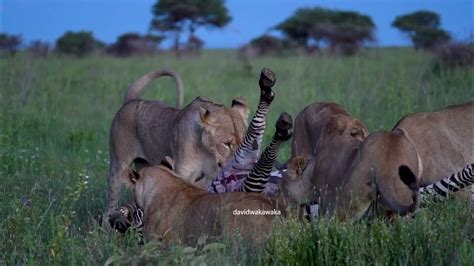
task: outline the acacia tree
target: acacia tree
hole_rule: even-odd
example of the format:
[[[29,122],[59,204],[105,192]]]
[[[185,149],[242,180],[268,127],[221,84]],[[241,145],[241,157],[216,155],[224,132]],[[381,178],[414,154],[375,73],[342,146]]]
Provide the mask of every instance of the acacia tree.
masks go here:
[[[311,35],[311,31],[316,28],[317,24],[316,20],[324,20],[324,14],[315,15],[318,11],[324,11],[321,9],[313,9],[303,8],[297,10],[294,15],[290,17],[276,26],[276,29],[281,31],[290,39],[291,39],[300,45],[305,47],[308,45],[308,41]],[[319,36],[314,39],[320,39]]]
[[[431,49],[440,44],[450,40],[450,35],[444,30],[439,28],[441,21],[438,14],[430,11],[421,10],[408,14],[396,17],[392,24],[392,26],[407,34],[414,45],[415,49],[423,48],[424,49]]]
[[[153,6],[152,10],[153,16],[151,23],[151,29],[170,34],[174,37],[174,49],[178,58],[180,55],[179,41],[182,34],[186,31],[189,33],[188,40],[195,40],[195,31],[200,27],[221,28],[228,24],[231,19],[225,6],[223,0],[158,0]]]
[[[338,50],[346,54],[351,54],[357,51],[360,45],[367,41],[373,41],[373,33],[375,26],[371,18],[365,15],[356,12],[333,10],[317,7],[315,8],[303,8],[296,11],[294,15],[277,25],[275,28],[283,32],[286,36],[299,44],[309,50],[311,43],[319,50],[320,42],[326,42],[330,47],[332,52]]]

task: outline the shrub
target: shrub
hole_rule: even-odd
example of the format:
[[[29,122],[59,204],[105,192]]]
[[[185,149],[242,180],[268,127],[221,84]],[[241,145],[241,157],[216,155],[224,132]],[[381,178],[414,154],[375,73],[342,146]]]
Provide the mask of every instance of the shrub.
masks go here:
[[[105,45],[101,42],[95,39],[92,32],[85,31],[75,32],[68,31],[56,41],[56,48],[59,53],[68,54],[80,57],[86,56],[90,54],[96,50],[103,48]]]
[[[48,56],[50,52],[50,46],[48,43],[40,41],[41,40],[35,40],[29,45],[28,50],[32,56],[37,57],[43,57],[43,58]]]
[[[0,33],[0,51],[2,52],[6,52],[12,55],[13,55],[18,51],[20,44],[21,46],[22,41],[21,37],[16,35],[9,35],[4,33]]]
[[[204,41],[197,37],[193,35],[188,40],[185,46],[185,51],[190,54],[195,54],[199,53],[204,45]]]
[[[473,62],[474,58],[474,48],[472,44],[468,44],[459,42],[449,42],[451,43],[446,43],[437,47],[435,51],[435,69],[438,69],[442,67],[450,67],[448,68],[457,67],[472,67],[474,64]]]
[[[126,33],[119,36],[116,42],[107,48],[107,53],[118,56],[125,57],[135,55],[143,55],[150,54],[156,52],[158,44],[163,40],[164,37],[147,35],[143,36],[137,33]]]
[[[268,35],[263,35],[261,36],[256,38],[250,41],[250,45],[256,48],[257,50],[258,55],[262,55],[275,54],[280,53],[283,47],[282,41],[278,38]]]

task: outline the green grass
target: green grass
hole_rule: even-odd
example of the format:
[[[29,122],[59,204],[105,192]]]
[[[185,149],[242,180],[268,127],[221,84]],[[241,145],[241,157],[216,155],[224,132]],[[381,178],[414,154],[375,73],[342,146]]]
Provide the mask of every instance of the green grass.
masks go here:
[[[246,96],[252,108],[256,105],[259,94],[257,83],[260,69],[265,65],[277,72],[276,98],[270,110],[269,125],[273,124],[280,113],[285,110],[295,116],[307,104],[317,101],[334,101],[343,105],[350,113],[364,121],[371,132],[384,129],[388,130],[404,115],[411,112],[430,110],[474,99],[472,69],[443,70],[435,75],[432,70],[432,59],[429,54],[416,53],[410,49],[379,49],[368,51],[359,56],[346,58],[294,56],[289,57],[259,58],[252,61],[253,69],[251,73],[244,72],[234,52],[228,51],[206,52],[198,58],[178,60],[165,55],[153,57],[122,59],[99,57],[80,59],[63,58],[31,59],[23,55],[0,60],[0,178],[3,190],[0,196],[0,264],[62,264],[124,262],[198,263],[204,261],[213,264],[268,264],[387,264],[442,265],[447,264],[474,265],[474,230],[472,208],[465,203],[453,201],[433,205],[420,211],[414,219],[402,219],[390,223],[378,220],[371,222],[345,223],[321,220],[314,224],[302,224],[292,219],[276,227],[266,250],[254,251],[244,243],[228,243],[206,252],[204,243],[196,250],[180,246],[164,249],[154,242],[139,247],[133,235],[122,238],[102,231],[97,221],[105,208],[108,164],[108,136],[111,120],[121,105],[126,88],[138,77],[153,69],[168,67],[180,72],[185,84],[185,103],[200,95],[222,103],[230,103],[234,96]],[[164,78],[146,88],[142,96],[149,99],[160,99],[174,106],[176,94],[172,80]],[[285,145],[280,160],[288,157],[290,145]],[[271,126],[265,137],[267,144],[273,131]]]

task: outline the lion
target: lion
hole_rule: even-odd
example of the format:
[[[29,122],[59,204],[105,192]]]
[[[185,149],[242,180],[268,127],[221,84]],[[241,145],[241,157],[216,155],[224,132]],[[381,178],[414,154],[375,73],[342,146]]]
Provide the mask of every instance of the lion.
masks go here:
[[[295,120],[294,136],[292,141],[291,158],[298,156],[302,156],[308,159],[317,152],[316,149],[321,149],[315,145],[320,141],[321,134],[332,134],[329,132],[324,132],[332,129],[327,126],[330,120],[334,123],[339,123],[341,126],[338,133],[344,134],[346,136],[351,136],[351,139],[361,141],[367,136],[368,132],[367,128],[357,119],[349,115],[343,107],[338,104],[330,102],[315,102],[315,103],[308,105],[299,112]],[[341,122],[337,120],[341,118]],[[341,129],[345,132],[340,132]]]
[[[397,123],[389,134],[399,134],[412,145],[406,145],[399,156],[412,158],[409,163],[419,167],[411,167],[407,164],[398,163],[394,161],[386,161],[383,166],[387,172],[377,173],[380,179],[378,187],[386,189],[388,182],[392,184],[400,180],[406,184],[402,171],[404,165],[408,167],[415,177],[418,187],[424,187],[434,183],[458,171],[467,165],[474,162],[474,140],[473,136],[474,122],[474,101],[447,107],[438,111],[416,113],[405,116]],[[382,208],[402,214],[412,210],[418,201],[418,193],[412,199],[407,187],[412,188],[408,185],[398,187],[398,189],[389,189],[384,193],[380,190],[380,197],[388,200],[381,201]],[[464,189],[464,195],[469,197],[471,191]],[[383,152],[380,156],[384,156],[387,152]],[[406,155],[413,152],[414,156]],[[397,169],[399,178],[396,177]]]
[[[245,129],[249,111],[246,101],[242,98],[234,99],[230,108],[203,98],[198,97],[182,109],[169,107],[159,101],[139,99],[138,94],[146,85],[154,79],[163,76],[170,76],[176,81],[178,93],[178,107],[182,106],[183,90],[182,81],[177,73],[167,70],[157,70],[143,76],[133,83],[126,93],[124,104],[116,114],[113,120],[110,133],[110,165],[108,177],[108,214],[117,206],[122,186],[121,173],[134,162],[137,168],[153,165],[158,165],[165,156],[171,156],[176,162],[176,173],[184,180],[197,186],[204,187],[207,181],[201,177],[214,177],[220,166],[228,160],[239,145]]]
[[[468,103],[452,106],[436,111],[410,114],[402,118],[390,132],[379,132],[369,135],[361,146],[359,158],[353,162],[346,174],[347,184],[343,190],[340,211],[340,216],[348,215],[357,218],[363,215],[371,204],[369,199],[376,202],[385,215],[395,214],[404,215],[412,213],[417,209],[419,200],[419,188],[436,182],[456,172],[474,161],[474,140],[473,136],[474,120],[474,101]]]
[[[364,139],[344,139],[344,135],[332,134],[320,134],[315,145],[321,147],[319,150],[315,149],[309,159],[301,157],[299,163],[304,166],[304,171],[300,170],[300,174],[290,173],[291,177],[286,179],[283,189],[292,197],[301,202],[315,200],[320,204],[321,213],[343,220],[350,219],[356,220],[369,213],[372,205],[386,216],[395,214],[404,215],[414,212],[418,206],[419,188],[435,182],[458,171],[473,161],[473,153],[474,141],[472,137],[472,128],[474,128],[474,119],[467,118],[474,115],[473,102],[468,103],[449,107],[438,111],[412,114],[402,118],[390,132],[383,131],[370,134]],[[327,122],[323,127],[334,128],[335,123]],[[321,194],[321,189],[325,194]]]
[[[207,192],[185,182],[170,168],[170,164],[142,168],[139,173],[129,170],[124,171],[122,177],[124,182],[134,190],[135,203],[144,213],[143,228],[142,232],[145,240],[162,240],[165,245],[177,242],[193,245],[200,236],[205,235],[213,237],[223,236],[232,238],[239,234],[245,239],[257,245],[264,243],[269,235],[274,219],[281,215],[285,217],[285,206],[270,198],[260,193],[230,192],[220,194]],[[260,210],[272,213],[274,215],[241,215],[247,212]]]
[[[344,183],[344,173],[356,155],[360,144],[368,135],[368,130],[363,123],[346,112],[343,107],[335,103],[327,102],[316,102],[306,107],[299,112],[295,120],[295,127],[290,161],[287,163],[288,169],[285,174],[281,190],[287,197],[301,204],[308,202],[318,202],[320,211],[330,215],[334,213],[339,192]]]

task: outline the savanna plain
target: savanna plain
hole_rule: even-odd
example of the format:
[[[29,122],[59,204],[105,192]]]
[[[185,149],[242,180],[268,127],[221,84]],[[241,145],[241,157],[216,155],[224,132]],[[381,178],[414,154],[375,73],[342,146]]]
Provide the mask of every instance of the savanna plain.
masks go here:
[[[443,265],[474,265],[474,228],[472,207],[468,203],[454,200],[431,204],[419,210],[413,218],[403,218],[392,221],[380,220],[349,222],[321,219],[313,223],[301,222],[291,217],[275,227],[266,247],[255,250],[244,242],[232,242],[225,239],[201,239],[196,246],[188,247],[177,244],[163,249],[157,241],[139,245],[135,234],[131,231],[123,237],[101,229],[100,221],[106,202],[109,128],[115,112],[121,107],[125,91],[133,81],[148,71],[163,68],[175,69],[184,80],[186,104],[199,95],[228,105],[235,96],[245,96],[254,112],[259,96],[258,79],[261,67],[269,67],[277,73],[276,97],[269,114],[265,143],[269,143],[275,120],[284,110],[295,116],[304,106],[317,101],[333,101],[342,105],[353,115],[365,123],[371,132],[391,129],[402,116],[412,112],[429,111],[474,99],[472,69],[434,69],[434,59],[431,55],[408,48],[373,48],[351,57],[293,55],[251,59],[252,71],[244,70],[234,51],[206,51],[198,57],[177,59],[167,54],[123,59],[95,56],[81,59],[51,56],[44,59],[34,59],[24,54],[0,59],[0,192],[0,264],[107,264],[114,263],[137,264],[145,263],[162,264],[297,264]],[[158,99],[173,106],[176,101],[176,93],[172,79],[162,78],[149,85],[140,96],[147,99]],[[289,157],[290,145],[286,144],[280,153],[278,160],[283,161]],[[121,200],[125,202],[133,198],[129,191]]]

